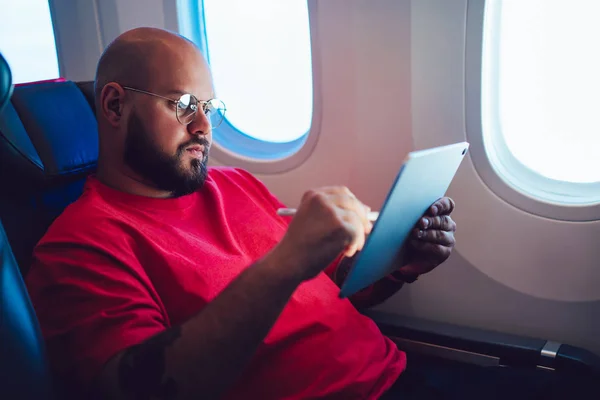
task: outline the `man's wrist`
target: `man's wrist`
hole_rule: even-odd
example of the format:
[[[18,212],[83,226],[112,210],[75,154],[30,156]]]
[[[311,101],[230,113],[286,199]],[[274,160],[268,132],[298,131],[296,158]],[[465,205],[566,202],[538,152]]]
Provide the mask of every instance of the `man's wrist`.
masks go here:
[[[289,249],[281,243],[276,246],[260,260],[265,266],[265,268],[269,270],[280,279],[282,279],[296,285],[300,284],[308,278],[305,266],[303,264],[303,260],[301,260]]]

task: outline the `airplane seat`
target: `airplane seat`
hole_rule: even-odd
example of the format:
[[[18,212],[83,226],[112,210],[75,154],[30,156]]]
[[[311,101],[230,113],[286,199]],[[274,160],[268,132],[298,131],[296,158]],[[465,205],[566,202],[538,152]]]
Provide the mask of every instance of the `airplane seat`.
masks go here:
[[[98,144],[96,120],[90,104],[93,99],[89,83],[79,85],[70,81],[60,80],[16,85],[11,99],[0,116],[0,185],[9,189],[0,193],[0,218],[3,222],[9,242],[24,277],[29,268],[33,248],[56,217],[81,194],[86,176],[95,171],[98,154]]]
[[[51,399],[53,393],[51,376],[39,324],[17,264],[12,253],[3,228],[0,223],[0,362],[0,397],[8,399]]]
[[[20,272],[12,253],[4,230],[0,222],[0,397],[8,399],[48,399],[52,398],[51,380],[43,343],[37,319]],[[10,69],[5,59],[0,55],[0,114],[10,98],[13,88]]]

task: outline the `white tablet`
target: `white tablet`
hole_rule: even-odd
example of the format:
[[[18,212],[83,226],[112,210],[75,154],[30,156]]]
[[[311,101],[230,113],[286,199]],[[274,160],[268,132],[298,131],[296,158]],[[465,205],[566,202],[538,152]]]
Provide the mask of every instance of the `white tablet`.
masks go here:
[[[341,288],[340,297],[347,297],[372,284],[397,269],[405,256],[407,239],[415,225],[433,203],[444,196],[469,147],[469,143],[462,142],[455,144],[413,152],[408,154],[386,199],[372,230]]]

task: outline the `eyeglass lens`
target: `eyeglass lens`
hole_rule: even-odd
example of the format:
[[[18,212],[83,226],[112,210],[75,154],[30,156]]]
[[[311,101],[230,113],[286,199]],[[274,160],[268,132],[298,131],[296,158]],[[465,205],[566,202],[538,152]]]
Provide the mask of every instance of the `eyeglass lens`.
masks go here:
[[[217,99],[212,99],[206,102],[199,102],[194,95],[184,94],[179,99],[177,105],[177,117],[180,122],[187,125],[193,121],[199,108],[199,103],[201,104],[203,111],[211,123],[213,129],[217,128],[222,122],[224,118],[225,108],[224,103]]]

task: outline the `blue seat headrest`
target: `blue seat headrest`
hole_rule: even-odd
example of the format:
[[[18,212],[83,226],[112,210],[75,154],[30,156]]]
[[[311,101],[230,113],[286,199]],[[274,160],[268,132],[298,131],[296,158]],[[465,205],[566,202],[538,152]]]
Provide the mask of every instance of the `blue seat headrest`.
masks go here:
[[[0,140],[4,141],[0,154],[7,159],[16,178],[21,182],[25,181],[29,185],[47,185],[70,176],[85,174],[95,168],[98,155],[98,137],[95,116],[87,100],[75,82],[66,81],[34,84],[15,87],[11,102],[0,116]]]
[[[86,176],[95,171],[98,155],[98,138],[96,117],[91,106],[93,102],[92,82],[77,83],[61,80],[15,86],[11,99],[0,113],[0,219],[3,223],[15,257],[24,275],[28,269],[33,248],[51,223],[68,205],[80,196]]]
[[[13,90],[12,80],[12,76],[10,68],[7,62],[4,57],[0,53],[0,111],[9,100]]]

